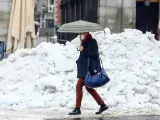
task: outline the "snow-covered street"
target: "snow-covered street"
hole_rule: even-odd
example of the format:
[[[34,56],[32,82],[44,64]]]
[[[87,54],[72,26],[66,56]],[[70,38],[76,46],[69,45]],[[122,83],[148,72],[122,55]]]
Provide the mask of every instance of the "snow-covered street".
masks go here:
[[[40,119],[49,118],[65,118],[70,116],[66,115],[74,108],[75,102],[75,88],[77,80],[76,76],[76,61],[79,55],[77,48],[80,42],[79,37],[76,37],[72,42],[68,42],[65,46],[61,44],[53,44],[44,42],[32,49],[22,49],[18,50],[8,58],[3,60],[0,64],[0,117],[9,116],[27,116],[36,117]],[[142,32],[137,30],[127,29],[123,32],[118,34],[111,34],[109,29],[105,29],[105,36],[103,31],[92,33],[93,37],[97,39],[99,46],[100,55],[103,61],[105,69],[111,80],[106,86],[96,89],[100,94],[110,109],[101,116],[114,116],[148,114],[146,115],[160,114],[160,63],[160,44],[154,39],[154,35],[150,33],[142,34]],[[90,95],[84,89],[84,96],[82,106],[82,117],[92,117],[99,107]]]

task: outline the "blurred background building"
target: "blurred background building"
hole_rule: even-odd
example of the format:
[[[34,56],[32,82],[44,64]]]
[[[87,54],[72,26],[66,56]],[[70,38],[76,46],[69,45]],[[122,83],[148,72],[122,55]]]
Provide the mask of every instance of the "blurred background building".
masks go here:
[[[41,36],[47,36],[45,35],[51,36],[56,35],[56,29],[58,29],[62,24],[78,20],[85,20],[90,22],[94,22],[98,23],[104,27],[109,27],[111,31],[111,32],[116,33],[121,32],[126,28],[131,28],[135,29],[135,28],[140,30],[143,32],[149,31],[155,34],[155,38],[158,39],[159,34],[158,33],[158,28],[160,9],[160,0],[35,0],[35,19],[39,24],[38,28],[40,28],[39,32]],[[12,2],[12,0],[0,0],[0,41],[6,41],[7,37],[8,26],[10,13]],[[72,40],[76,35],[77,34],[57,34],[59,40]]]
[[[155,34],[155,38],[158,39],[158,27],[160,4],[160,0],[61,0],[61,24],[62,24],[70,22],[81,19],[84,20],[91,22],[96,22],[98,23],[105,28],[105,27],[109,27],[111,31],[111,32],[116,33],[121,32],[126,28],[131,28],[135,29],[135,28],[140,30],[143,32],[149,31]],[[67,40],[71,40],[76,36],[73,34],[63,34],[63,33],[58,35],[58,38],[62,40],[62,39]]]
[[[55,26],[55,4],[54,0],[37,0],[35,8],[35,20],[39,22],[40,24],[40,28],[50,28]]]
[[[12,0],[0,0],[0,60],[1,60],[5,57],[6,53],[5,55],[6,44],[8,29],[9,20],[11,8],[11,4]]]
[[[42,37],[46,36],[51,37],[55,35],[56,35],[56,31],[60,25],[61,20],[60,19],[60,0],[36,0],[35,13],[35,21],[38,21],[40,23],[39,28],[40,26],[39,32],[39,36],[44,36]]]

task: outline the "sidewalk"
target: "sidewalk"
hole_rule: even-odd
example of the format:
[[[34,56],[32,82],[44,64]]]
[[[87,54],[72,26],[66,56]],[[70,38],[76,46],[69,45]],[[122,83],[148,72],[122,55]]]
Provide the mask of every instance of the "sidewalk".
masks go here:
[[[153,115],[147,116],[148,115],[144,116],[129,116],[115,117],[108,117],[104,118],[106,117],[102,118],[104,117],[100,118],[102,117],[94,118],[80,118],[66,119],[64,120],[160,120],[160,116]],[[55,120],[53,119],[45,119],[48,120]]]
[[[125,111],[121,111],[109,110],[100,115],[95,115],[95,110],[84,110],[82,111],[82,115],[78,116],[69,116],[67,115],[70,110],[68,109],[65,110],[57,108],[45,108],[41,109],[29,109],[20,111],[8,110],[4,110],[0,109],[0,120],[57,120],[79,120],[160,120],[160,110],[148,110],[144,111],[139,110]]]

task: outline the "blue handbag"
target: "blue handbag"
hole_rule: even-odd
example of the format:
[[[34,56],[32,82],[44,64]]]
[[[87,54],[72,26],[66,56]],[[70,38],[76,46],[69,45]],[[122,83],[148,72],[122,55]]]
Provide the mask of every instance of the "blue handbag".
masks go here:
[[[95,88],[104,86],[104,85],[110,81],[110,79],[104,69],[103,66],[102,60],[100,60],[102,65],[100,65],[101,70],[100,71],[100,72],[94,75],[91,75],[89,71],[89,70],[88,68],[88,72],[84,80],[85,86],[89,87],[90,88]],[[90,62],[90,58],[88,58],[88,67],[89,69]]]

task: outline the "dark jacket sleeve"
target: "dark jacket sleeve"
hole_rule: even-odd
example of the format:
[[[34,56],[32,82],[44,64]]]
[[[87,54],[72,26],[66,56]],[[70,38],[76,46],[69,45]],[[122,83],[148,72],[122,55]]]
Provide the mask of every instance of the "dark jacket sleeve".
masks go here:
[[[89,47],[88,48],[84,48],[83,52],[85,56],[89,57],[93,57],[93,58],[98,56],[98,46],[97,41],[93,39],[92,42],[89,43]]]

